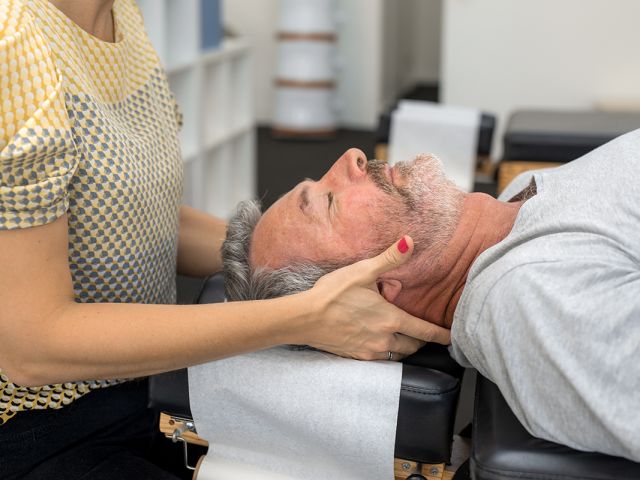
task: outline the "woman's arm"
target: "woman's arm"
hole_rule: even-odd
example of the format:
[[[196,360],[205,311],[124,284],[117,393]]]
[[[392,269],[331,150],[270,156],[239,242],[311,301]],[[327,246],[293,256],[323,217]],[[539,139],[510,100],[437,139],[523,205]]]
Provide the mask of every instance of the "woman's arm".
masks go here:
[[[205,277],[223,269],[220,253],[221,246],[225,238],[227,225],[225,221],[188,206],[181,205],[179,215],[179,232],[177,270],[179,274],[196,277]]]
[[[0,232],[0,339],[0,367],[15,384],[33,386],[77,380],[135,377],[173,369],[284,343],[309,344],[346,356],[366,359],[385,358],[389,350],[406,355],[418,349],[422,342],[406,335],[428,341],[449,342],[448,331],[408,315],[382,299],[375,287],[375,279],[384,271],[395,268],[409,257],[412,249],[405,256],[392,249],[379,256],[336,271],[322,278],[311,291],[272,300],[206,305],[83,304],[75,302],[68,263],[67,218],[64,216],[49,224],[37,227]]]

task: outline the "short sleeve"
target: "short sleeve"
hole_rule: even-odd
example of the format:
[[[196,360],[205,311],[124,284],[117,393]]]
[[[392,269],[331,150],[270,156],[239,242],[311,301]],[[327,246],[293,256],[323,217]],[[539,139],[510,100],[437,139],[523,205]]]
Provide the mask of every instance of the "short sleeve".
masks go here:
[[[0,128],[0,230],[14,229],[42,225],[53,221],[63,215],[69,208],[68,189],[77,165],[76,151],[65,106],[61,78],[49,49],[37,27],[20,2],[9,2],[0,9]]]

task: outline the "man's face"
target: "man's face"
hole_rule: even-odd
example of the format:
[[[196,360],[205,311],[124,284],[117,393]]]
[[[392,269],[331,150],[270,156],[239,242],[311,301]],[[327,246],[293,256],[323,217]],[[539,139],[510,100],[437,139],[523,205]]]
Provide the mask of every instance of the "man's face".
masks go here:
[[[404,234],[412,235],[418,248],[421,234],[418,220],[422,211],[421,202],[431,163],[424,158],[419,158],[410,164],[397,164],[392,168],[382,162],[375,161],[368,163],[363,152],[357,149],[350,149],[342,155],[319,181],[306,180],[282,197],[267,210],[256,227],[253,237],[251,253],[251,264],[257,267],[279,268],[295,262],[307,261],[312,263],[329,262],[341,264],[379,253]]]

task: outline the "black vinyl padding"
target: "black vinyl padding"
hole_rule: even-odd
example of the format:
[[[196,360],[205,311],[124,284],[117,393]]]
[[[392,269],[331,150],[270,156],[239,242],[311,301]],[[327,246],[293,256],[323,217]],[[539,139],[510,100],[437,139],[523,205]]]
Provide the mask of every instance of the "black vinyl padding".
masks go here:
[[[400,458],[428,463],[437,463],[448,462],[450,458],[456,407],[460,390],[460,379],[462,371],[451,359],[446,348],[429,344],[414,356],[414,360],[423,363],[418,365],[403,364],[402,382],[396,436],[396,448],[395,455]],[[185,418],[191,418],[187,369],[182,369],[152,376],[149,381],[149,404],[151,408]],[[216,303],[224,300],[224,281],[222,275],[218,274],[207,279],[195,303]],[[436,370],[440,365],[445,371]]]
[[[402,362],[406,365],[412,365],[429,368],[435,370],[446,373],[451,376],[461,380],[464,373],[464,368],[457,363],[450,355],[447,346],[434,343],[429,343],[412,355],[405,358]]]
[[[513,414],[496,385],[478,374],[473,427],[473,439],[470,466],[474,480],[619,480],[640,480],[640,464],[626,459],[597,453],[578,451],[568,447],[533,437],[525,429]]]
[[[155,410],[167,413],[176,416],[188,419],[192,418],[190,407],[189,389],[187,368],[153,375],[149,377],[149,407]]]
[[[202,304],[219,303],[224,302],[225,296],[224,275],[220,273],[208,277],[203,283],[202,287],[194,300],[193,304]]]
[[[456,410],[460,387],[460,382],[455,378],[443,372],[419,366],[403,364],[402,381],[396,432],[395,457],[425,463],[441,463],[450,461],[453,430]]]

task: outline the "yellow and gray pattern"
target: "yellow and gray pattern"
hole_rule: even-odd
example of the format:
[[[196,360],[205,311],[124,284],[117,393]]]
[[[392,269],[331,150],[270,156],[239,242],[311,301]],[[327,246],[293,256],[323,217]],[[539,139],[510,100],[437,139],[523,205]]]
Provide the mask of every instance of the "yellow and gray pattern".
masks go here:
[[[76,302],[97,302],[173,303],[175,299],[175,277],[179,202],[181,197],[182,167],[178,138],[179,116],[164,73],[145,33],[141,16],[134,0],[116,0],[113,8],[116,42],[102,42],[81,29],[46,0],[0,0],[0,230],[24,228],[46,224],[68,214],[69,262]],[[92,380],[30,388],[14,385],[0,369],[0,425],[21,410],[63,407],[93,389],[119,383],[123,380]]]

